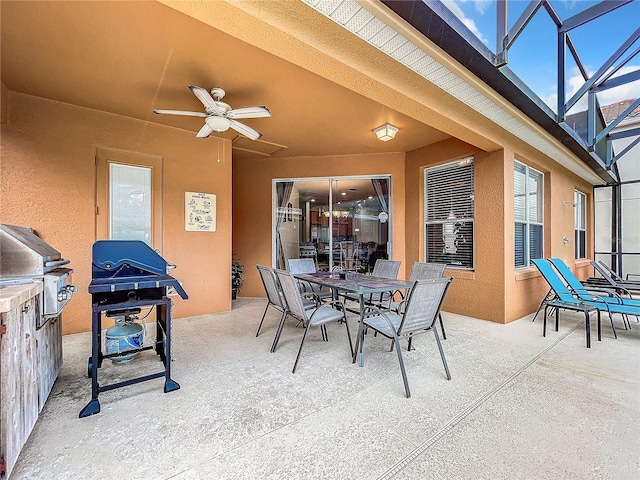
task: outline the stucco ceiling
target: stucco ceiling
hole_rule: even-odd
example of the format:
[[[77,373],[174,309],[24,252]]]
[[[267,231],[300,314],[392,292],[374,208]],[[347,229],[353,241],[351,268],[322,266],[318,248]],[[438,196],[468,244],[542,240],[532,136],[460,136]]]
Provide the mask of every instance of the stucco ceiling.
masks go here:
[[[162,4],[154,2],[53,2],[1,1],[0,5],[1,25],[1,79],[9,90],[192,131],[196,143],[195,135],[202,125],[202,118],[154,115],[153,108],[202,111],[202,106],[186,86],[192,84],[207,88],[220,87],[226,91],[225,101],[235,108],[266,104],[274,115],[270,118],[242,120],[264,134],[261,142],[245,140],[234,142],[234,155],[239,158],[270,156],[283,157],[408,151],[448,138],[447,134],[329,80],[318,74],[302,68]],[[379,142],[371,130],[387,121],[401,128],[394,142]],[[205,9],[217,2],[192,2]],[[231,130],[221,135],[232,140],[237,134]]]

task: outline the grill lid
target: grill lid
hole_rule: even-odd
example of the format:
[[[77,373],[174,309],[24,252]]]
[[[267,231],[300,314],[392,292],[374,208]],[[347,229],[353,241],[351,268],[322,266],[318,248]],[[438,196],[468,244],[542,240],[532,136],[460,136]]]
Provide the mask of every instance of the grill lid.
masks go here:
[[[70,262],[61,259],[61,253],[56,250],[37,236],[33,229],[19,226],[0,224],[0,276],[43,275],[56,266]]]

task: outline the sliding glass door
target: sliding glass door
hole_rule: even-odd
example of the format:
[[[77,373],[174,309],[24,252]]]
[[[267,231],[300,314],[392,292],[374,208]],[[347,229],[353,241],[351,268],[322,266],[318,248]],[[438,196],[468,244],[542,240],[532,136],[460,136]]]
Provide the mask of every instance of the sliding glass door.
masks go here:
[[[278,268],[287,269],[287,259],[313,257],[317,270],[322,271],[338,267],[344,270],[364,272],[370,271],[377,258],[389,258],[391,253],[390,234],[390,177],[345,177],[274,180],[274,265]]]

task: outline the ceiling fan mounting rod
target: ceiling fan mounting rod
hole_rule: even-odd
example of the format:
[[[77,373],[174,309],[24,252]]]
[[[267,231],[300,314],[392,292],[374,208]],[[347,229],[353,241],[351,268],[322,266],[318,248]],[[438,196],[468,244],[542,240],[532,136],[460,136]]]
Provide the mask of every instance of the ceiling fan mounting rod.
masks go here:
[[[215,87],[210,90],[212,96],[216,101],[220,101],[223,97],[224,99],[225,93],[226,93],[224,89],[217,87]]]

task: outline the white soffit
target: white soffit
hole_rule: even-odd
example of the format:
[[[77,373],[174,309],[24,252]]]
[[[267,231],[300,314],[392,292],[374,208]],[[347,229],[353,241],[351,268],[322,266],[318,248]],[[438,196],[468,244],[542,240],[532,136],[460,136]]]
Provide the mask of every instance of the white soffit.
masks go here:
[[[604,184],[603,180],[581,161],[570,154],[550,138],[546,138],[538,131],[489,98],[481,91],[440,63],[389,25],[353,0],[301,0],[301,1],[421,76],[507,131],[524,141],[533,148],[541,152],[592,184]]]

